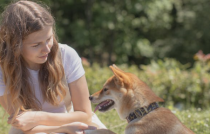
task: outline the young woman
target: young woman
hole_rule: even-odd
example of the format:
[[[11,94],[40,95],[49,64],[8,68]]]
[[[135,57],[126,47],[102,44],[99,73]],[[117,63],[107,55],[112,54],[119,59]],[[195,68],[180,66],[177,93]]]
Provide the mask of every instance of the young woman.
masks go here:
[[[28,1],[18,1],[7,6],[2,15],[0,26],[0,104],[10,116],[8,119],[8,123],[12,125],[13,127],[22,131],[25,133],[34,133],[43,132],[45,133],[58,132],[73,134],[80,132],[87,129],[93,129],[86,125],[91,123],[92,112],[90,102],[88,99],[89,95],[88,89],[85,77],[85,73],[81,63],[81,60],[76,51],[67,45],[59,44],[56,39],[55,29],[55,23],[53,18],[46,8],[34,2]],[[71,95],[71,100],[75,111],[68,114],[66,109],[64,99],[67,94],[65,88],[69,88]],[[68,87],[66,86],[65,81],[67,81]]]

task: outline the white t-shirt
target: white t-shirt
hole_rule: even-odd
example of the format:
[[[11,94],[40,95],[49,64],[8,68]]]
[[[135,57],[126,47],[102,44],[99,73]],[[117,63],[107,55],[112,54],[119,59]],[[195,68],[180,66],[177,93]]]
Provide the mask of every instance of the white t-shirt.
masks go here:
[[[78,79],[85,74],[85,72],[81,62],[81,58],[80,58],[75,50],[67,45],[61,44],[59,44],[60,50],[61,50],[63,67],[64,67],[65,76],[68,83],[70,83]],[[34,87],[35,93],[36,98],[38,99],[42,107],[42,111],[50,112],[55,113],[65,113],[66,111],[64,101],[59,104],[58,106],[54,106],[51,104],[47,102],[43,101],[42,94],[39,85],[38,77],[38,73],[39,71],[28,69],[31,77],[32,83],[31,83],[32,85],[30,86]],[[3,81],[3,74],[1,68],[0,69],[0,96],[3,96],[4,94],[5,89],[5,85]]]

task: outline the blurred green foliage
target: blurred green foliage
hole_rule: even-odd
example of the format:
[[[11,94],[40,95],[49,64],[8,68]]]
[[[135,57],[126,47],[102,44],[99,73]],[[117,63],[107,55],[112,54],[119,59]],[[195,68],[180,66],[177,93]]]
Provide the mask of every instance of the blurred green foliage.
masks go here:
[[[40,0],[49,6],[54,17],[55,17],[57,24],[57,31],[60,41],[60,42],[68,44],[75,48],[81,56],[89,59],[91,64],[94,62],[98,62],[101,66],[115,63],[119,64],[124,63],[131,65],[132,64],[137,64],[137,65],[150,63],[150,60],[162,59],[165,57],[175,58],[182,63],[192,63],[194,62],[192,58],[195,53],[199,50],[203,50],[205,53],[209,53],[210,49],[209,26],[210,18],[209,14],[210,8],[209,0],[131,0],[108,0],[104,1],[88,0]],[[0,12],[3,11],[3,7],[12,0],[0,0]]]

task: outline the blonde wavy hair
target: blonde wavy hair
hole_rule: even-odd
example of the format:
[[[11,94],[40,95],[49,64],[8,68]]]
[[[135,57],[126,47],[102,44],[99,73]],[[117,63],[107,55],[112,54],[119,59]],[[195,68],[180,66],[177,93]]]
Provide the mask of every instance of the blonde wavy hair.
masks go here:
[[[53,105],[57,105],[63,100],[66,93],[65,91],[66,85],[63,80],[65,78],[64,71],[62,63],[60,56],[58,43],[56,39],[55,32],[55,24],[54,20],[52,16],[48,10],[48,8],[34,2],[21,0],[17,2],[9,4],[5,9],[1,16],[0,31],[0,64],[3,75],[3,79],[6,86],[6,89],[4,95],[6,103],[8,104],[7,98],[5,96],[9,93],[11,100],[12,105],[12,109],[15,113],[13,114],[17,115],[20,111],[30,110],[28,109],[37,110],[41,110],[41,106],[39,102],[36,98],[34,94],[33,88],[30,84],[30,76],[24,60],[21,54],[22,42],[26,36],[34,32],[41,30],[46,26],[52,26],[54,29],[53,45],[49,54],[48,59],[45,63],[41,65],[39,72],[39,80],[40,86],[42,93],[43,99]],[[58,97],[60,98],[58,101]]]

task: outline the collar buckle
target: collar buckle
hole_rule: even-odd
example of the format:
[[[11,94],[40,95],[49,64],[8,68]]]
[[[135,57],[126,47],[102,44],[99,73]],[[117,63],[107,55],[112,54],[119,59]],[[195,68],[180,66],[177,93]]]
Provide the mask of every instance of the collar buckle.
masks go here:
[[[147,106],[143,107],[146,113],[148,113],[147,107],[145,107]]]

